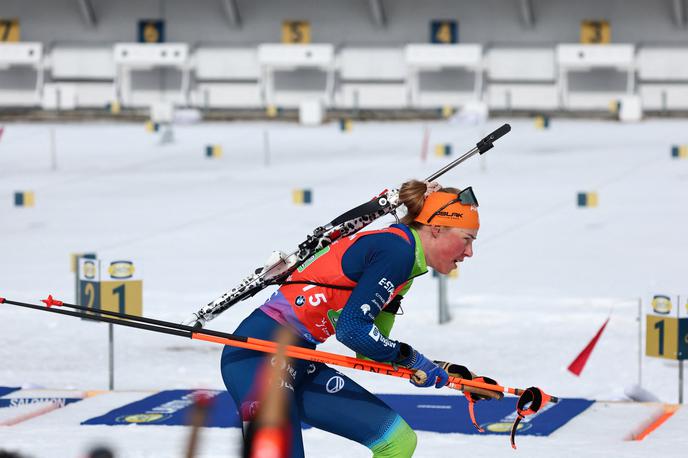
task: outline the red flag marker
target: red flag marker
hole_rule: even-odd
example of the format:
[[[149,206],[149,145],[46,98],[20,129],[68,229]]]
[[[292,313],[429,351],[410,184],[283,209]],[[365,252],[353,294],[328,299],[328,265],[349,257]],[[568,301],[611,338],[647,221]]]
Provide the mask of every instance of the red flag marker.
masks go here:
[[[568,370],[579,377],[586,364],[588,359],[602,334],[610,318],[608,317],[604,323],[593,338],[581,352],[573,361],[568,367]]]

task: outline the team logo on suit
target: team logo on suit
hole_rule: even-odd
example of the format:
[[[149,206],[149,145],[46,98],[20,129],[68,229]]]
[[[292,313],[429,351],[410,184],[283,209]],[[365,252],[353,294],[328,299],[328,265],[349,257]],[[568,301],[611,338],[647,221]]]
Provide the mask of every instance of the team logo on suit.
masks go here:
[[[345,382],[341,376],[335,375],[330,378],[326,384],[326,391],[331,394],[339,392],[344,386]]]

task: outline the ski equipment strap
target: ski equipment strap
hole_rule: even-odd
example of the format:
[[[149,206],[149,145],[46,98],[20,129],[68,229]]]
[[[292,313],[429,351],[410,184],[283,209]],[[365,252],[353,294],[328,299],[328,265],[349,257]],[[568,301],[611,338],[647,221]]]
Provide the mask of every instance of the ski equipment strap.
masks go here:
[[[481,400],[486,400],[486,397],[468,391],[464,391],[464,394],[468,401],[468,407],[470,419],[477,430],[482,433],[485,430],[477,423],[474,410],[475,403]],[[493,385],[499,385],[494,379],[483,376],[471,378],[474,381],[485,383]]]
[[[537,387],[530,387],[522,393],[517,402],[517,417],[512,426],[510,436],[511,447],[516,450],[515,435],[520,421],[527,416],[536,414],[541,408],[552,400],[550,396]]]

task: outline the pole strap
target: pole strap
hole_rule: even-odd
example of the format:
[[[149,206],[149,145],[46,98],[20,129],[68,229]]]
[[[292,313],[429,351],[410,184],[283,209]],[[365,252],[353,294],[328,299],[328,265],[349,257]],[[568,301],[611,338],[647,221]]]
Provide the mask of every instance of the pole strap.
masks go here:
[[[517,402],[517,417],[512,426],[510,434],[510,442],[513,449],[516,449],[515,438],[519,423],[527,416],[536,414],[543,407],[550,402],[558,402],[553,400],[553,397],[545,393],[540,388],[534,387],[530,387],[522,393]]]
[[[470,392],[465,390],[464,395],[468,401],[468,405],[469,415],[474,426],[480,433],[484,432],[484,429],[477,423],[474,410],[476,402],[483,400],[489,400],[486,396]],[[494,379],[488,377],[482,376],[472,378],[473,382],[474,381],[485,383],[492,385],[499,385]]]

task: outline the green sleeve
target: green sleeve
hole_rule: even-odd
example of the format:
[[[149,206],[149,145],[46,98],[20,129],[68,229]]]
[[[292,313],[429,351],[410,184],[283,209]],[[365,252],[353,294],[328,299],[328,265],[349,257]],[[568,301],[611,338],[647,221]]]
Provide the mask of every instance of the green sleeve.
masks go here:
[[[409,280],[408,281],[407,283],[398,294],[400,296],[404,297],[411,287],[413,283],[413,278]]]

